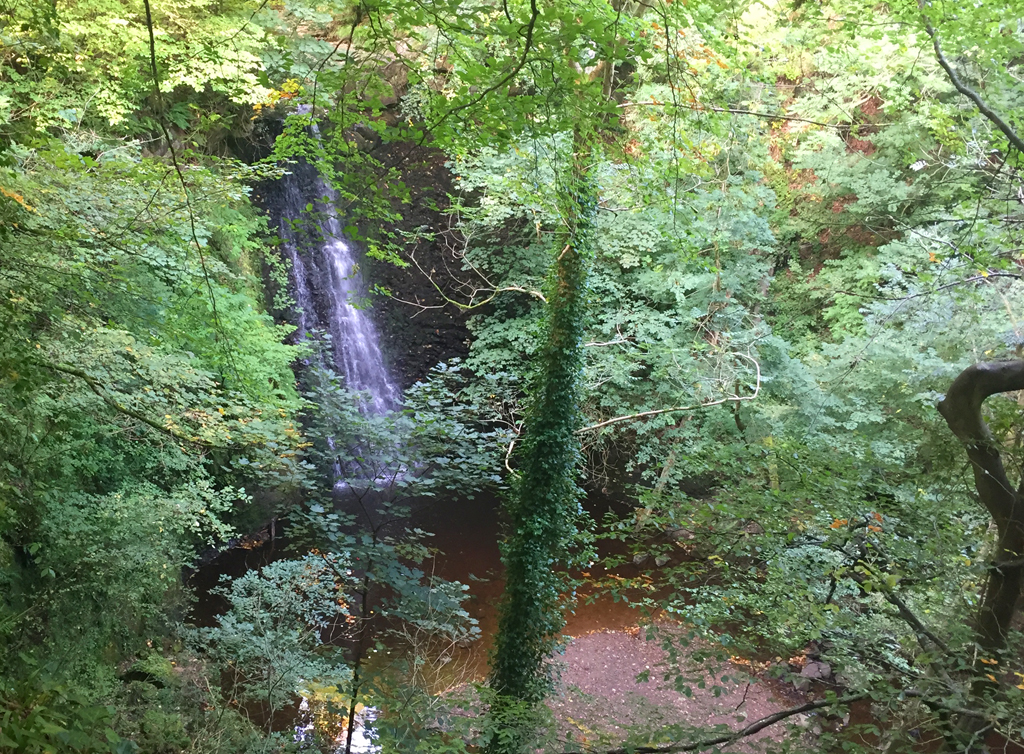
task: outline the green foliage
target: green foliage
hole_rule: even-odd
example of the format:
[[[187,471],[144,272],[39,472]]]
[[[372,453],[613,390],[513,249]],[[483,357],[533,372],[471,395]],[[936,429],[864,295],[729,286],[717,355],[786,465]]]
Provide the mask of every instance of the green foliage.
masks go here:
[[[111,727],[114,710],[110,707],[91,704],[85,697],[49,679],[40,680],[37,676],[38,668],[29,677],[17,682],[6,682],[0,693],[0,750],[40,754],[56,751],[80,754],[131,754],[138,750],[134,743],[120,738]]]
[[[308,554],[300,559],[277,561],[232,580],[230,584],[217,590],[228,602],[228,611],[218,618],[218,627],[193,629],[189,639],[221,669],[226,678],[223,695],[245,701],[265,703],[267,715],[292,702],[295,696],[310,684],[340,686],[350,678],[351,672],[344,661],[342,648],[325,643],[326,631],[349,614],[345,592],[352,584],[347,556],[335,553]]]
[[[526,435],[518,455],[519,471],[506,508],[509,518],[509,534],[503,544],[506,584],[492,662],[491,684],[500,696],[530,703],[542,700],[550,688],[544,665],[552,651],[563,620],[559,610],[562,581],[554,566],[568,561],[568,547],[577,530],[580,514],[578,480],[580,457],[577,436],[583,355],[582,342],[588,311],[586,297],[587,277],[593,252],[592,239],[597,189],[580,164],[586,155],[574,153],[571,175],[566,177],[561,209],[568,229],[565,246],[554,260],[547,290],[548,312],[526,418]],[[515,737],[492,743],[492,751],[517,751],[522,743]]]
[[[597,162],[592,171],[601,188],[601,203],[594,221],[595,257],[587,296],[594,310],[585,337],[588,424],[666,406],[696,404],[756,388],[755,372],[745,355],[761,356],[751,345],[768,337],[767,327],[756,323],[769,268],[761,255],[775,246],[764,215],[774,206],[773,194],[758,183],[760,176],[750,170],[731,176],[723,164],[712,188],[698,188],[685,195],[686,205],[674,208],[664,197],[652,206],[630,206],[646,176],[614,162]],[[536,165],[545,152],[523,149],[501,157],[455,163],[463,171],[461,185],[472,196],[482,190],[477,206],[458,209],[468,236],[467,261],[502,287],[540,289],[535,270],[543,269],[542,242],[556,225],[553,196],[516,190],[516,186],[545,186],[552,183]],[[487,314],[476,316],[472,322],[475,340],[467,365],[492,384],[505,385],[504,392],[521,384],[537,354],[539,310],[524,297],[506,293]],[[612,442],[631,443],[631,466],[643,467],[664,454],[666,442],[675,443],[681,428],[664,432],[679,420],[670,414],[642,425],[628,424],[586,437],[591,457],[597,462]],[[514,426],[522,422],[521,407],[512,405],[508,419]],[[700,435],[695,426],[687,437]],[[525,206],[519,196],[530,196]]]
[[[289,366],[298,349],[282,344],[290,329],[276,325],[262,307],[263,218],[249,204],[249,183],[272,174],[228,161],[203,161],[179,147],[185,175],[115,135],[109,124],[136,134],[155,125],[136,111],[150,87],[144,71],[146,27],[125,7],[79,5],[54,14],[23,2],[24,23],[4,26],[8,41],[0,90],[10,116],[0,127],[0,288],[0,328],[8,345],[0,361],[0,639],[5,656],[27,658],[7,664],[0,678],[27,683],[21,696],[51,693],[28,672],[36,657],[58,658],[53,683],[77,687],[82,697],[55,694],[51,714],[58,720],[111,699],[122,687],[117,667],[169,630],[182,605],[181,570],[201,550],[227,540],[234,532],[230,522],[251,505],[250,493],[262,485],[284,492],[306,483],[295,414],[302,404]]]
[[[381,721],[381,741],[402,750],[458,751],[463,740],[427,730],[437,705],[414,658],[401,681],[376,682],[363,673],[374,642],[353,602],[390,589],[380,607],[418,646],[473,638],[462,587],[427,576],[431,551],[422,532],[381,528],[410,499],[500,487],[499,469],[517,465],[509,503],[508,596],[496,652],[490,727],[459,734],[493,750],[514,750],[543,724],[528,713],[547,688],[539,670],[558,633],[559,577],[579,515],[578,467],[602,486],[629,473],[637,509],[608,530],[662,567],[660,604],[732,652],[794,654],[813,641],[849,688],[870,690],[896,721],[950,732],[906,691],[954,708],[970,702],[971,621],[986,570],[987,521],[971,499],[962,464],[932,406],[959,370],[976,360],[1020,355],[1020,164],[1003,135],[951,86],[933,51],[933,32],[958,75],[1003,115],[1021,110],[1019,8],[840,1],[789,4],[431,3],[153,3],[154,47],[141,9],[112,0],[56,4],[10,2],[0,32],[0,283],[0,650],[13,661],[2,672],[2,748],[130,751],[114,727],[147,751],[180,751],[208,740],[211,752],[286,745],[283,735],[257,733],[233,709],[232,700],[281,708],[299,691],[330,693],[339,714],[358,698],[409,702],[409,722]],[[446,238],[462,242],[462,289],[494,291],[486,306],[469,300],[474,344],[465,365],[440,365],[392,415],[368,416],[330,373],[308,370],[300,396],[291,367],[301,352],[266,312],[263,275],[270,269],[279,301],[287,297],[287,282],[249,188],[304,158],[335,188],[350,233],[375,257],[400,262],[405,240],[392,230],[410,199],[401,161],[407,143],[440,147],[460,181]],[[228,540],[237,522],[258,518],[252,499],[292,502],[306,500],[295,531],[319,551],[270,565],[223,587],[231,608],[218,627],[191,633],[210,666],[154,649],[184,605],[178,576],[199,550]],[[1018,404],[1001,398],[986,409],[1011,469],[1021,468]],[[275,118],[284,124],[268,158],[254,168],[225,157]],[[1021,695],[1010,685],[984,708],[1002,731],[1019,728]],[[362,533],[333,504],[344,490],[380,516]],[[325,634],[348,619],[361,652],[344,659]],[[920,617],[948,649],[940,654],[906,613]],[[40,656],[59,658],[52,679],[35,672]],[[153,97],[152,51],[163,90]],[[118,679],[129,666],[145,680]],[[585,162],[565,171],[567,153]]]
[[[4,149],[14,142],[29,143],[52,131],[62,131],[76,138],[101,138],[105,132],[139,137],[157,130],[153,112],[146,112],[153,89],[148,32],[143,9],[113,0],[98,0],[57,8],[45,3],[28,0],[11,4],[9,20],[2,31],[4,73],[0,80],[0,101],[5,104],[0,136]],[[215,5],[201,1],[170,6],[154,3],[155,54],[164,89],[173,101],[167,116],[186,141],[205,142],[223,137],[223,130],[239,113],[239,105],[264,101],[271,91],[261,84],[262,51],[275,45],[262,24],[267,14],[256,19],[257,3],[237,2]]]
[[[964,698],[969,682],[970,622],[984,567],[979,565],[987,522],[964,491],[947,432],[932,410],[933,402],[970,360],[1010,355],[1016,344],[1020,294],[1011,249],[1019,248],[1017,206],[994,198],[1013,195],[1003,173],[1002,138],[955,94],[936,61],[915,5],[892,7],[877,25],[862,26],[865,7],[852,2],[774,9],[752,5],[735,24],[742,40],[730,51],[750,75],[742,80],[699,47],[722,32],[722,20],[681,43],[692,63],[685,89],[656,55],[635,66],[636,106],[620,91],[625,117],[606,121],[605,142],[627,133],[625,154],[590,166],[601,191],[591,281],[594,326],[580,339],[587,343],[585,410],[591,423],[724,399],[736,407],[671,412],[611,425],[588,442],[591,477],[603,481],[626,465],[643,476],[636,517],[612,531],[626,539],[689,530],[702,557],[663,576],[676,595],[664,603],[735,651],[792,653],[817,640],[851,688],[899,689],[899,672],[935,672],[892,596],[939,626],[952,652],[946,669],[957,681],[927,687],[935,698]],[[476,339],[467,364],[489,382],[516,388],[544,356],[539,304],[522,293],[540,290],[548,238],[559,231],[558,195],[564,190],[551,166],[560,146],[544,124],[524,126],[511,151],[498,143],[453,149],[462,192],[455,210],[463,232],[467,276],[480,272],[501,296],[471,322]],[[960,29],[945,23],[962,72],[1006,111],[1004,81],[989,90],[974,63],[981,33],[1003,35],[1008,50],[1017,43],[1015,33],[980,11]],[[713,98],[731,110],[789,114],[796,119],[760,128],[742,117],[714,119],[686,111]],[[535,109],[558,124],[566,88],[538,85],[551,99]],[[999,45],[987,68],[999,78],[1020,64]],[[441,85],[452,102],[461,102],[462,59]],[[994,405],[1015,458],[1010,400]],[[507,401],[508,424],[531,431],[518,402]],[[672,537],[654,560],[671,564],[683,543]],[[919,707],[890,702],[909,721]],[[1002,724],[1011,726],[1016,712],[1001,707]],[[420,93],[419,112],[429,112],[430,96]],[[645,539],[638,555],[655,554]],[[757,388],[758,401],[740,405]]]
[[[348,580],[345,598],[353,609],[345,623],[335,622],[329,627],[330,641],[338,647],[348,644],[344,683],[333,677],[312,681],[307,674],[294,690],[341,722],[315,726],[313,732],[331,742],[347,735],[346,720],[363,705],[385,712],[398,705],[403,711],[401,715],[386,714],[370,733],[378,745],[399,744],[402,750],[433,751],[430,742],[436,738],[436,720],[459,705],[460,700],[435,698],[437,681],[447,653],[455,646],[465,646],[478,638],[480,631],[464,605],[470,587],[437,577],[433,560],[438,553],[428,545],[430,534],[407,524],[408,510],[388,500],[389,490],[348,489],[347,499],[360,509],[356,515],[314,504],[292,515],[291,535],[304,547],[316,546],[308,557],[325,562]],[[284,648],[266,655],[279,664]]]
[[[163,193],[169,170],[152,162],[82,158],[56,142],[27,156],[18,170],[8,170],[8,194],[23,198],[4,207],[15,221],[5,228],[0,276],[7,295],[2,306],[3,328],[11,345],[2,358],[0,385],[6,410],[0,420],[3,468],[0,503],[4,542],[12,556],[4,566],[5,609],[23,615],[7,629],[39,620],[64,642],[76,635],[87,650],[69,668],[107,650],[114,634],[119,651],[132,651],[124,633],[144,637],[144,618],[154,616],[193,547],[223,540],[230,534],[224,519],[249,496],[238,485],[259,478],[295,484],[304,472],[295,455],[298,436],[288,416],[300,406],[289,367],[296,349],[280,344],[285,332],[260,311],[253,280],[240,265],[242,256],[257,251],[253,236],[259,227],[233,171],[196,170],[191,212],[211,208],[209,223],[195,225],[198,238],[220,238],[218,250],[191,247],[193,219],[174,196]],[[222,465],[242,451],[258,474],[238,474],[226,485],[205,457],[216,452]],[[96,612],[75,613],[87,594]],[[219,179],[219,196],[206,196]]]

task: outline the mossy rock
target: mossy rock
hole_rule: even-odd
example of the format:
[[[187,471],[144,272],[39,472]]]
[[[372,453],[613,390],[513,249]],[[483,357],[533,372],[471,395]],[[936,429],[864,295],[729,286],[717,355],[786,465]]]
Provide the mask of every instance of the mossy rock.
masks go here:
[[[128,681],[139,681],[151,683],[161,687],[173,684],[176,679],[172,662],[165,657],[157,653],[153,653],[146,657],[139,659],[121,679]]]

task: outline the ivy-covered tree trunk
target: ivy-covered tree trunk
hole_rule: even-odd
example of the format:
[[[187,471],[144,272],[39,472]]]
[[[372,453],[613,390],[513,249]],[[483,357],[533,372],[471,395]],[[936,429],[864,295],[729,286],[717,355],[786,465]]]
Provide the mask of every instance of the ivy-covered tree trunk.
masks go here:
[[[596,208],[596,189],[587,174],[586,153],[577,134],[571,170],[562,193],[562,216],[566,231],[565,245],[557,253],[549,283],[545,340],[533,386],[532,400],[526,423],[526,435],[518,455],[520,471],[507,505],[510,530],[503,547],[506,583],[494,653],[492,657],[491,686],[497,694],[492,718],[499,727],[508,727],[502,719],[503,712],[526,708],[543,699],[550,685],[545,666],[563,622],[559,597],[562,583],[556,572],[558,563],[563,562],[579,516],[580,491],[576,483],[581,453],[578,438],[583,342],[587,305],[586,281],[592,253],[593,218]],[[496,736],[492,752],[512,752],[520,746],[519,736]]]

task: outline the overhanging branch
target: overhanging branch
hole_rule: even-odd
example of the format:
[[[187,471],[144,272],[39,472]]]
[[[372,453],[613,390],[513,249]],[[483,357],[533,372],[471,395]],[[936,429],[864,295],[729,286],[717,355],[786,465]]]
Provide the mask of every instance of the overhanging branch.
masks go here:
[[[188,216],[191,239],[195,245],[206,287],[208,292],[214,325],[220,335],[224,339],[225,347],[224,353],[236,378],[240,377],[236,366],[228,333],[223,329],[205,255],[197,234],[195,213],[185,177],[181,167],[175,145],[165,121],[165,104],[161,88],[161,82],[157,61],[154,23],[150,0],[144,0],[145,19],[148,33],[149,47],[149,58],[153,88],[153,100],[156,106],[156,120],[166,141],[172,164],[181,187]]]
[[[606,750],[601,754],[667,754],[700,750],[715,746],[731,743],[750,736],[782,721],[799,714],[837,705],[846,705],[869,698],[871,694],[864,692],[831,699],[818,700],[777,712],[762,718],[737,731],[690,743],[672,743],[661,745],[632,747]]]
[[[533,38],[540,12],[537,0],[531,0],[531,14],[526,26],[523,52],[516,64],[509,73],[496,83],[485,89],[476,97],[472,100],[447,111],[435,122],[426,129],[420,143],[424,143],[428,135],[438,128],[452,116],[461,111],[479,104],[488,96],[513,80],[526,65],[533,43]]]
[[[977,93],[963,82],[943,54],[937,33],[926,16],[922,16],[925,28],[932,41],[934,50],[938,61],[957,91],[972,101],[977,107],[980,113],[997,127],[1020,153],[1024,155],[1024,141],[1004,119],[987,105]]]
[[[904,600],[887,588],[884,593],[887,601],[895,607],[904,621],[913,628],[919,639],[923,637],[929,640],[933,645],[946,654],[950,653],[949,647],[931,631],[909,607]]]
[[[39,365],[56,372],[76,377],[84,381],[95,394],[116,411],[137,420],[158,431],[180,441],[212,447],[209,443],[204,441],[197,437],[188,435],[170,426],[164,425],[153,419],[120,403],[108,393],[101,382],[84,371],[70,366],[37,361]]]
[[[577,430],[577,434],[581,434],[623,422],[652,417],[665,414],[692,411],[729,403],[739,403],[754,400],[758,397],[761,385],[761,375],[759,363],[752,357],[741,354],[736,354],[749,360],[754,364],[756,371],[756,380],[754,392],[748,396],[733,395],[700,404],[647,411],[613,418]]]

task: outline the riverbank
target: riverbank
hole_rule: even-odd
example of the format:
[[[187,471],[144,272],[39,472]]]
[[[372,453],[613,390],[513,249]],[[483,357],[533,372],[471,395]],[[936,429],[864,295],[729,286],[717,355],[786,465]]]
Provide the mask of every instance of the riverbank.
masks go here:
[[[597,631],[569,639],[564,654],[556,658],[560,672],[558,691],[547,703],[566,734],[587,747],[601,749],[620,745],[627,738],[650,733],[650,740],[658,740],[656,733],[674,725],[679,739],[687,740],[682,731],[688,728],[708,730],[720,726],[736,731],[759,719],[807,701],[807,696],[781,683],[748,674],[744,667],[728,662],[719,667],[714,677],[686,673],[690,653],[673,642],[679,653],[671,658],[661,640],[670,638],[673,629],[662,626],[656,637],[635,626],[623,630]],[[757,741],[781,739],[782,729],[766,728],[736,746],[748,749]],[[694,733],[693,741],[707,737]]]

